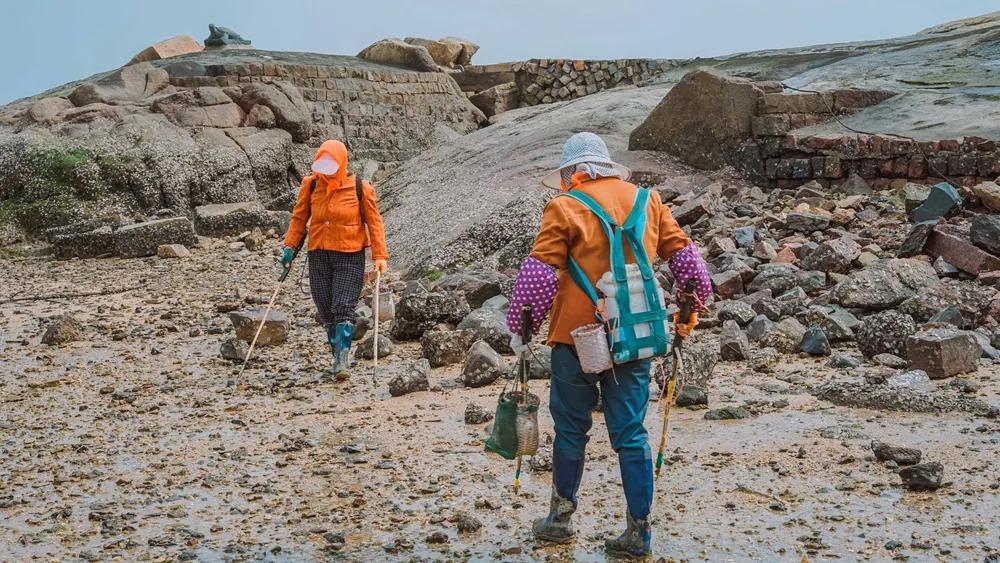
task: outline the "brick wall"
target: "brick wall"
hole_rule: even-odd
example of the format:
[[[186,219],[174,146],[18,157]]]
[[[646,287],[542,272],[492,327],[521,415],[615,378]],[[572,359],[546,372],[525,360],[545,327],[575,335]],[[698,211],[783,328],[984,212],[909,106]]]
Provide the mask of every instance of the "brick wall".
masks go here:
[[[443,124],[463,134],[478,129],[482,115],[465,100],[463,93],[448,74],[415,72],[391,69],[377,70],[361,67],[272,63],[205,64],[205,76],[173,77],[170,83],[179,87],[216,86],[224,87],[242,83],[283,81],[292,83],[299,88],[313,112],[313,136],[308,143],[316,145],[328,138],[345,139],[354,157],[390,163],[407,160],[424,149],[436,126]]]

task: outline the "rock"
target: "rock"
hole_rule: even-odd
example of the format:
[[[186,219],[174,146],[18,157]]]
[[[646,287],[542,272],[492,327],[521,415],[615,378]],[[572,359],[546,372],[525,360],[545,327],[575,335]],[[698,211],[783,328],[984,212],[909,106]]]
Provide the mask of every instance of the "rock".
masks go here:
[[[750,283],[746,285],[746,290],[750,292],[754,292],[767,289],[771,291],[772,295],[780,295],[790,290],[798,285],[799,281],[798,274],[800,271],[798,267],[790,264],[764,264],[760,266],[757,274]]]
[[[771,331],[767,332],[760,341],[761,346],[774,348],[780,352],[790,354],[799,351],[801,343],[806,333],[806,328],[796,319],[791,316],[780,321],[774,325]]]
[[[163,59],[200,51],[204,48],[197,40],[188,35],[179,35],[156,43],[147,47],[134,56],[125,66],[138,63]]]
[[[64,259],[73,257],[86,258],[94,258],[113,254],[115,247],[115,234],[110,226],[103,226],[92,230],[80,233],[71,233],[55,235],[52,240],[54,253],[57,258]]]
[[[972,187],[973,194],[980,199],[985,207],[995,212],[1000,212],[1000,185],[994,182],[984,182]]]
[[[917,327],[912,317],[894,310],[889,310],[869,315],[863,319],[856,332],[856,338],[859,350],[867,357],[873,357],[879,354],[887,353],[899,356],[906,356],[906,339],[917,331]]]
[[[836,190],[850,196],[859,196],[870,195],[875,193],[865,180],[856,174],[851,174]]]
[[[971,234],[953,225],[942,224],[935,227],[929,235],[926,246],[926,252],[932,256],[941,257],[954,266],[974,276],[993,271],[1000,271],[1000,257],[995,256],[974,245],[969,239]]]
[[[373,335],[360,341],[357,347],[356,356],[362,359],[372,360],[374,355],[374,339]],[[379,335],[379,359],[393,354],[394,344],[387,336]]]
[[[707,389],[712,378],[718,359],[718,347],[711,343],[688,339],[681,348],[682,360],[682,366],[685,376],[685,386],[690,384]],[[672,354],[663,361],[664,373],[670,374],[673,365]]]
[[[227,128],[239,127],[244,121],[245,111],[238,105],[218,87],[200,87],[187,90],[183,90],[157,99],[152,106],[153,111],[166,115],[169,120],[176,125],[183,127],[204,127]]]
[[[807,211],[789,213],[786,217],[785,221],[785,225],[788,230],[797,232],[808,233],[816,231],[823,231],[829,227],[831,219],[830,215]]]
[[[736,322],[740,326],[744,326],[753,320],[756,315],[751,305],[743,301],[725,301],[717,315],[720,321],[726,321],[731,320]]]
[[[161,92],[169,87],[169,75],[165,70],[155,67],[146,61],[132,65],[126,66],[103,77],[94,82],[85,82],[71,91],[68,97],[76,107],[81,107],[97,103],[113,105],[119,102],[137,102]]]
[[[120,227],[114,234],[114,248],[117,255],[126,258],[131,258],[155,255],[160,245],[175,244],[194,246],[198,241],[191,223],[186,217],[172,217],[127,225]]]
[[[899,305],[899,311],[910,315],[919,321],[926,321],[943,309],[950,307],[954,307],[970,322],[977,325],[982,323],[990,312],[990,305],[997,293],[996,289],[982,286],[974,282],[948,279],[942,279],[936,284],[923,290]]]
[[[463,46],[460,42],[446,39],[436,40],[412,37],[406,37],[403,42],[412,45],[421,46],[425,48],[435,63],[441,66],[450,68],[455,66],[461,55],[463,50]]]
[[[933,263],[934,268],[939,277],[959,277],[959,269],[947,262],[944,258],[939,256]]]
[[[824,355],[830,355],[831,351],[830,344],[824,331],[818,326],[811,326],[805,333],[800,344],[800,350],[808,354],[817,356]]]
[[[871,448],[877,460],[884,462],[890,460],[902,466],[919,464],[922,454],[920,450],[876,441],[871,442]]]
[[[861,366],[862,362],[857,358],[848,354],[839,353],[832,356],[830,360],[827,362],[827,366],[830,367],[844,369],[855,368]]]
[[[886,380],[886,384],[890,387],[897,389],[903,389],[918,393],[929,393],[932,389],[928,374],[922,370],[913,370],[891,376]]]
[[[975,372],[978,368],[978,360],[983,353],[978,342],[971,332],[950,328],[934,328],[913,334],[906,340],[906,353],[910,369],[917,369],[925,371],[931,379],[940,379],[962,373]]]
[[[851,275],[834,287],[832,294],[833,299],[842,306],[853,309],[880,310],[894,307],[928,287],[939,282],[936,273],[930,264],[916,259],[893,259],[879,262]]]
[[[468,314],[456,327],[460,330],[469,330],[473,332],[475,339],[485,341],[495,350],[504,354],[514,353],[510,346],[510,340],[512,336],[507,327],[505,314],[501,311],[484,307],[475,310]]]
[[[469,98],[469,101],[483,112],[486,117],[491,117],[505,112],[520,107],[521,97],[520,91],[515,82],[511,82],[498,85],[477,93]]]
[[[966,328],[966,322],[961,312],[955,306],[948,306],[931,317],[928,321],[928,323],[937,324],[949,324],[962,329]]]
[[[861,246],[853,240],[845,237],[823,242],[801,262],[802,269],[815,270],[826,272],[847,273],[851,272],[852,264],[861,254]]]
[[[81,339],[82,324],[69,314],[63,314],[53,319],[48,325],[41,339],[42,344],[57,346]]]
[[[907,216],[912,216],[912,213],[926,201],[930,193],[930,186],[922,184],[916,184],[911,182],[906,184],[903,189],[903,196],[905,209]]]
[[[980,248],[994,255],[1000,255],[1000,215],[994,214],[983,214],[973,218],[971,225],[970,238],[971,242]]]
[[[717,294],[723,300],[731,299],[744,291],[742,278],[739,272],[733,270],[729,270],[710,275],[712,284]]]
[[[899,475],[902,480],[904,486],[911,491],[932,491],[936,490],[941,486],[944,468],[940,462],[931,462],[929,463],[918,464],[904,468],[899,471]]]
[[[279,232],[287,230],[290,217],[290,213],[285,211],[271,211],[264,209],[260,202],[254,201],[245,202],[214,204],[199,206],[194,209],[195,219],[194,225],[197,233],[204,236],[219,237],[229,235],[235,235],[255,228],[265,231],[272,228]]]
[[[191,255],[190,251],[183,245],[179,244],[169,244],[165,245],[161,245],[157,247],[156,255],[161,258],[185,258]]]
[[[482,524],[475,516],[462,512],[455,515],[453,518],[455,522],[457,530],[461,533],[472,533],[477,531],[482,528]]]
[[[431,367],[440,367],[463,362],[471,346],[476,339],[473,330],[458,330],[454,331],[440,330],[428,330],[421,338],[421,348],[423,357],[427,359]]]
[[[427,391],[429,387],[428,375],[430,370],[430,366],[426,359],[419,359],[411,364],[408,369],[394,376],[388,383],[388,389],[391,396],[396,397],[415,392],[422,391]]]
[[[779,353],[775,348],[765,347],[753,351],[750,360],[751,366],[754,371],[768,373],[773,367],[779,361]]]
[[[723,324],[722,331],[720,335],[720,356],[723,361],[744,361],[749,359],[750,355],[750,349],[749,340],[736,321],[732,320],[726,320]]]
[[[755,227],[751,226],[746,226],[733,229],[733,235],[736,245],[740,248],[751,248],[757,239],[757,231]]]
[[[470,312],[470,308],[464,297],[457,293],[431,292],[421,288],[405,294],[397,304],[396,315],[391,332],[395,340],[409,340],[420,338],[425,331],[433,327],[438,323],[459,324]]]
[[[532,345],[531,349],[532,351],[529,357],[529,379],[534,380],[538,380],[549,379],[551,372],[551,347],[544,345]],[[510,367],[507,374],[507,379],[513,379],[517,377],[518,373],[518,362],[513,362]]]
[[[242,85],[236,96],[235,100],[245,112],[251,112],[254,106],[259,105],[265,106],[271,110],[277,126],[291,134],[293,142],[304,142],[308,141],[312,132],[312,113],[298,88],[286,82],[276,81],[269,83],[253,83]]]
[[[961,206],[962,200],[957,190],[947,182],[942,182],[931,187],[927,199],[913,212],[913,221],[918,222],[946,218]]]
[[[751,414],[744,406],[726,406],[720,408],[712,409],[706,412],[704,416],[704,420],[730,420],[751,418]]]
[[[698,168],[717,169],[732,161],[738,145],[752,136],[752,118],[756,115],[758,99],[764,93],[749,80],[729,77],[713,69],[701,68],[686,74],[653,110],[641,125],[632,132],[629,139],[629,150],[653,150],[667,152]]]
[[[707,391],[703,388],[695,385],[685,384],[680,389],[675,400],[675,404],[680,407],[693,407],[703,405],[707,405],[709,401]]]
[[[482,424],[491,421],[494,417],[494,413],[474,403],[467,404],[464,414],[464,420],[466,424]]]
[[[873,362],[879,365],[897,369],[902,369],[907,367],[907,361],[893,354],[885,353],[875,355],[871,358]]]
[[[431,291],[452,292],[463,294],[471,309],[479,309],[488,300],[501,294],[501,285],[505,278],[497,272],[484,270],[482,271],[466,271],[449,274],[443,277],[432,286]]]
[[[853,314],[846,310],[836,307],[832,312],[823,314],[819,323],[830,342],[842,342],[853,341],[855,337],[854,332],[861,323]]]
[[[377,63],[404,67],[425,72],[438,72],[442,71],[441,65],[437,64],[426,47],[419,45],[413,45],[397,38],[386,38],[378,41],[370,45],[357,54],[357,58]]]
[[[752,322],[748,325],[746,333],[749,340],[753,342],[759,342],[766,334],[774,329],[774,323],[767,317],[763,315],[757,315]]]
[[[462,370],[463,382],[467,387],[481,387],[491,384],[507,370],[502,357],[484,341],[479,340],[474,343],[470,349]]]
[[[45,124],[54,124],[58,122],[60,114],[74,107],[72,102],[66,98],[58,97],[45,97],[33,103],[29,109],[29,115],[34,121]]]
[[[992,345],[990,336],[978,331],[973,331],[972,334],[976,339],[982,351],[982,358],[986,358],[992,360],[1000,360],[1000,351]]]
[[[283,311],[272,309],[268,314],[260,333],[256,345],[262,347],[279,345],[285,342],[291,324]],[[254,309],[229,312],[229,317],[234,327],[238,338],[250,343],[264,318],[265,307],[259,307]]]
[[[236,362],[241,362],[245,361],[249,348],[248,343],[235,337],[224,340],[220,347],[220,355],[224,358]]]

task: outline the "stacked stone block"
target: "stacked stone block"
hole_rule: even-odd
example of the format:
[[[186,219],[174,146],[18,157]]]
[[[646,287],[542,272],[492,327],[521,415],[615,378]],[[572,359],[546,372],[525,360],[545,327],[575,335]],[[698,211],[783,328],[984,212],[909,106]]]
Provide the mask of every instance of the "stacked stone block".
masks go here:
[[[521,107],[574,99],[613,87],[625,85],[639,84],[677,65],[676,61],[645,59],[592,60],[544,59],[534,59],[513,65],[515,80],[521,92]]]

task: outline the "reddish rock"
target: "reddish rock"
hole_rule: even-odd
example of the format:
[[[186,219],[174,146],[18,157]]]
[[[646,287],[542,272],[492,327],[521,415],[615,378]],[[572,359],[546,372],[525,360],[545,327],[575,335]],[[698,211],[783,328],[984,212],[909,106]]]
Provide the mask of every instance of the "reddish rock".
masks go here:
[[[717,294],[724,300],[731,299],[735,296],[744,293],[744,288],[741,273],[735,270],[729,270],[720,272],[711,276],[712,283]]]
[[[909,369],[919,369],[925,371],[931,379],[940,379],[962,373],[973,372],[978,369],[978,360],[982,352],[977,340],[971,332],[950,328],[937,328],[919,332],[908,337],[906,345]]]
[[[797,260],[796,254],[793,248],[787,245],[780,248],[771,260],[772,263],[783,263],[794,264]]]
[[[968,273],[977,276],[984,272],[1000,270],[1000,258],[990,254],[972,244],[966,237],[945,225],[939,225],[932,230],[928,238],[925,249],[930,254],[936,257],[942,257],[949,263]]]
[[[125,66],[141,62],[158,60],[181,55],[202,51],[203,47],[199,42],[192,37],[187,35],[179,35],[154,44],[144,49],[132,58]]]

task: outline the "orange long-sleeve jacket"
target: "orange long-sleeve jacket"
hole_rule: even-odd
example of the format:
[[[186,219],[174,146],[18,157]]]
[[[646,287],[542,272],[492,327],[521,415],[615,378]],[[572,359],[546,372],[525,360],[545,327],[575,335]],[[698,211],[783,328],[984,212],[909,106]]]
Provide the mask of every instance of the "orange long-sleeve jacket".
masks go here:
[[[542,224],[530,255],[556,269],[559,277],[558,289],[552,306],[548,342],[573,345],[571,331],[581,326],[595,322],[595,309],[591,301],[572,279],[567,268],[568,259],[571,255],[593,283],[610,269],[610,243],[597,217],[581,203],[569,197],[556,197],[547,204],[543,213]],[[657,255],[666,261],[691,242],[657,194],[652,192],[647,207],[647,224],[642,243],[650,259]],[[620,224],[624,222],[632,208],[637,190],[636,186],[617,178],[602,178],[575,184],[574,189],[591,197],[613,218]],[[626,262],[634,262],[634,256],[626,245],[625,254]]]
[[[356,252],[371,246],[373,260],[389,260],[383,222],[378,206],[374,189],[367,181],[363,181],[362,198],[361,204],[364,208],[364,223],[356,192],[356,178],[347,172],[348,156],[346,146],[340,141],[330,140],[323,143],[317,152],[314,161],[327,154],[337,161],[339,168],[334,176],[329,177],[315,172],[303,178],[284,241],[285,246],[295,247],[302,241],[308,219],[308,250],[330,250],[344,252]],[[315,178],[316,185],[310,196],[310,185]]]

